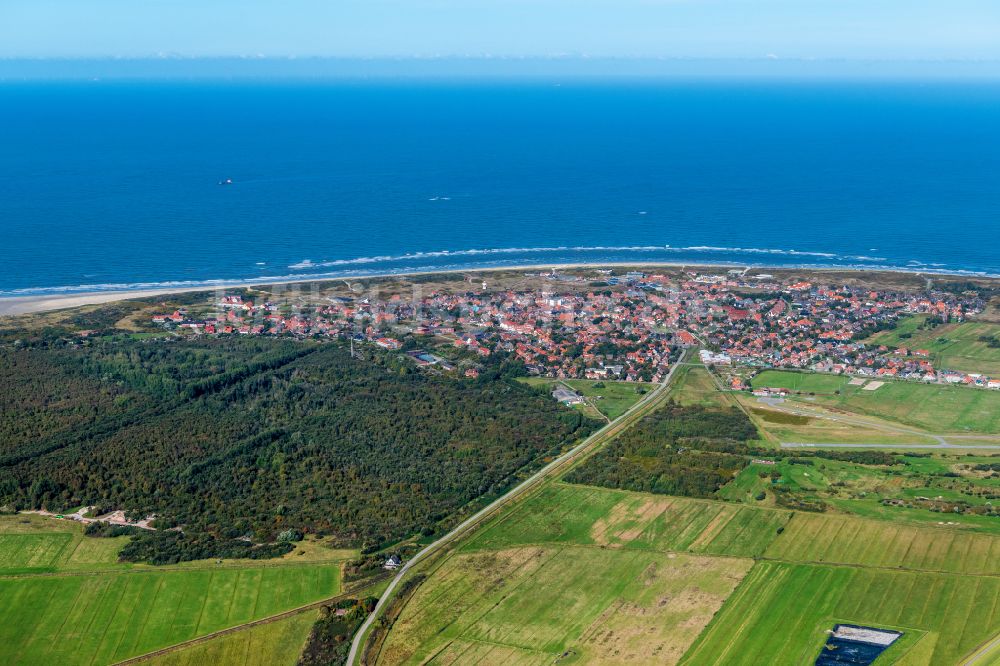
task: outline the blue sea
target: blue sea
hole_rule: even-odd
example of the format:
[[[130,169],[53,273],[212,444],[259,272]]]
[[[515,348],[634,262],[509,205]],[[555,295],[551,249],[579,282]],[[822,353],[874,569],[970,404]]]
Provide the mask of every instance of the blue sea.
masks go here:
[[[568,80],[282,82],[61,82],[0,84],[0,296],[364,274],[534,264],[643,261],[869,267],[1000,275],[1000,83],[619,80]]]

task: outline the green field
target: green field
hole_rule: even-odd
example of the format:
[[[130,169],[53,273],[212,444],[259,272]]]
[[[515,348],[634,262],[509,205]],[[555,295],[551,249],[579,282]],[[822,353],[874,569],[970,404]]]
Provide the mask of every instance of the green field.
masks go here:
[[[871,422],[865,425],[854,422],[845,422],[835,418],[843,415],[830,412],[815,403],[809,405],[812,415],[793,414],[765,404],[750,396],[740,396],[739,400],[748,412],[758,429],[769,435],[773,441],[779,442],[884,444],[888,447],[894,444],[936,444],[937,440],[919,431],[910,432],[897,430],[898,424],[873,417],[867,417]]]
[[[946,572],[1000,576],[1000,538],[991,535],[958,531],[948,526],[925,527],[818,514],[797,513],[787,524],[784,532],[764,553],[764,557],[797,562],[819,562]]]
[[[106,573],[0,578],[0,643],[14,664],[105,664],[174,644],[197,636],[273,614],[335,595],[339,590],[339,566],[315,565],[260,568],[147,572]]]
[[[955,664],[1000,628],[1000,578],[904,572],[848,567],[816,566],[759,562],[684,658],[683,664],[810,664],[819,653],[830,629],[840,621],[902,631],[905,635],[875,663],[922,665]]]
[[[32,515],[0,516],[0,645],[9,664],[107,664],[259,618],[266,617],[336,595],[340,589],[340,564],[345,552],[324,549],[312,542],[305,542],[283,559],[272,561],[201,561],[165,568],[117,562],[117,552],[129,537],[106,539],[84,537],[80,524]]]
[[[914,526],[959,527],[965,530],[1000,535],[1000,520],[989,512],[1000,485],[1000,476],[975,469],[977,465],[997,463],[1000,458],[987,456],[949,455],[937,452],[925,457],[909,455],[895,457],[892,465],[874,465],[817,457],[780,459],[774,465],[750,464],[717,493],[720,498],[758,506],[776,505],[779,496],[821,502],[833,511]]]
[[[32,515],[0,516],[0,575],[10,574],[119,568],[123,566],[116,562],[117,553],[128,538],[100,539],[84,538],[81,527],[74,523],[54,520]]]
[[[672,396],[676,401],[683,405],[699,405],[710,407],[730,404],[726,394],[719,391],[708,370],[703,366],[686,366],[678,369],[673,385]]]
[[[869,338],[868,342],[885,345],[894,348],[905,347],[910,350],[925,349],[929,351],[937,368],[1000,376],[1000,348],[990,346],[979,338],[986,337],[1000,338],[1000,324],[977,322],[967,322],[941,325],[931,328],[921,328],[928,317],[921,315],[902,319],[896,329],[880,332]]]
[[[768,370],[760,373],[753,380],[753,387],[785,388],[803,395],[791,396],[795,400],[881,418],[922,429],[934,434],[951,433],[971,433],[1000,434],[1000,392],[959,386],[931,385],[906,381],[886,381],[883,386],[873,391],[864,390],[859,386],[850,386],[848,377],[824,374]]]
[[[645,392],[652,390],[657,385],[649,383],[601,380],[600,381],[581,379],[559,380],[541,377],[519,379],[530,386],[543,387],[550,391],[560,384],[568,386],[587,399],[588,405],[575,406],[592,416],[596,416],[595,411],[611,420],[616,419],[642,398]]]
[[[467,543],[465,550],[497,549],[530,544],[581,544],[638,550],[673,551],[752,557],[762,554],[791,515],[788,511],[752,508],[745,506],[599,488],[554,484],[522,503],[504,519],[490,525]]]
[[[743,577],[753,562],[745,559],[703,557],[571,546],[546,546],[461,554],[448,559],[408,602],[380,654],[379,664],[477,663],[548,664],[565,653],[567,663],[675,663]]]
[[[297,663],[300,652],[318,615],[317,611],[308,611],[274,622],[260,625],[215,638],[156,657],[146,662],[152,666],[203,666],[207,664],[218,666],[293,666]]]
[[[405,606],[380,655],[379,663],[493,663],[532,664],[565,663],[803,664],[813,662],[834,623],[843,622],[899,629],[905,634],[878,662],[931,666],[954,663],[1000,629],[1000,537],[963,529],[949,516],[938,515],[941,525],[921,525],[682,498],[552,483],[484,527],[434,570]],[[954,468],[936,458],[912,458],[921,474]],[[855,464],[821,460],[833,479],[858,472]],[[810,466],[794,466],[792,483],[811,484]],[[671,613],[698,609],[687,621]],[[665,603],[670,615],[659,614]]]

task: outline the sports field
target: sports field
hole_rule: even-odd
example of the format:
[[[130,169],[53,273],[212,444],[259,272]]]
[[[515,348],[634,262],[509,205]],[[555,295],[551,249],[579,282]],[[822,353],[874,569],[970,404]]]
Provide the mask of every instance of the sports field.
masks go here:
[[[1000,628],[1000,578],[862,568],[802,565],[760,561],[680,663],[687,664],[806,664],[814,661],[833,626],[838,623],[858,623],[868,626],[904,631],[904,636],[880,657],[877,662],[927,666],[956,663]]]
[[[760,373],[753,380],[753,388],[762,387],[786,388],[801,395],[792,396],[794,400],[882,418],[922,429],[933,434],[953,433],[960,434],[973,433],[1000,434],[1000,391],[904,381],[887,381],[876,390],[866,390],[861,386],[849,384],[849,378],[835,375],[768,370]]]
[[[271,623],[260,625],[229,634],[158,656],[146,662],[151,666],[202,666],[210,664],[216,666],[293,666],[297,663],[300,652],[318,615],[318,611],[308,611]]]
[[[875,334],[867,341],[896,348],[904,347],[910,350],[927,349],[938,368],[1000,376],[1000,347],[992,347],[980,338],[1000,338],[1000,324],[980,322],[966,322],[940,325],[930,328],[922,328],[927,319],[923,314],[902,320],[896,329]]]

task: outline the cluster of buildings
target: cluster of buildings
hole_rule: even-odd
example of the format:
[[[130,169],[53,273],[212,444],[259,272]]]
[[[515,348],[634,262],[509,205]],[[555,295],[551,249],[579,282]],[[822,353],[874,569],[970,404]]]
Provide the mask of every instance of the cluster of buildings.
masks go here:
[[[846,286],[822,286],[802,281],[785,284],[769,275],[733,271],[726,275],[687,273],[681,278],[632,272],[616,278],[602,273],[596,281],[582,282],[563,292],[498,290],[438,293],[412,298],[397,294],[390,297],[336,297],[293,311],[270,302],[256,303],[229,295],[217,301],[214,316],[196,319],[183,310],[153,317],[152,321],[205,334],[279,335],[348,337],[390,349],[402,349],[410,338],[446,357],[474,371],[475,362],[502,351],[523,361],[530,373],[551,377],[659,381],[686,347],[699,346],[706,365],[766,368],[798,368],[876,378],[903,378],[1000,388],[1000,380],[935,368],[928,349],[893,348],[864,342],[876,331],[893,328],[902,316],[925,313],[933,321],[956,322],[981,311],[984,305],[975,295],[944,292],[911,293]],[[732,388],[746,388],[743,378],[732,377]]]

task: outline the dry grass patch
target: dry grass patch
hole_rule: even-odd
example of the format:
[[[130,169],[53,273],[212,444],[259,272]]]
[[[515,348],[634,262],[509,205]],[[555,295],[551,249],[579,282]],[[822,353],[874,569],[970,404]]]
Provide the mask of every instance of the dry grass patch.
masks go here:
[[[556,660],[578,663],[675,663],[700,633],[753,564],[748,560],[589,546],[544,548],[532,547],[453,555],[419,587],[392,629],[377,662],[384,664],[459,663],[552,663]],[[655,507],[637,504],[636,510],[655,511]]]
[[[669,509],[673,502],[669,498],[657,497],[628,497],[621,502],[615,505],[607,516],[596,521],[589,532],[594,544],[604,545],[621,546],[638,538],[649,524]]]
[[[674,555],[664,563],[652,563],[626,591],[621,601],[608,609],[588,628],[580,642],[581,661],[588,663],[615,664],[676,664],[745,575],[750,565],[749,560],[731,560]]]

